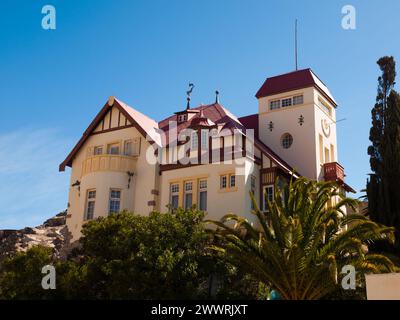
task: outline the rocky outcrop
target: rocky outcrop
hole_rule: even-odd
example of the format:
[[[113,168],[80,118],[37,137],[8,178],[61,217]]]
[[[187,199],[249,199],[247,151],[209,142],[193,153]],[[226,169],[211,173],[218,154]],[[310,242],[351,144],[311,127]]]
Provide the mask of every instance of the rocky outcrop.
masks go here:
[[[69,250],[71,240],[71,236],[66,225],[66,210],[45,221],[42,225],[35,227],[29,227],[19,230],[0,230],[0,260],[12,255],[17,252],[24,251],[35,245],[41,245],[53,248],[54,258],[61,259],[65,258]]]

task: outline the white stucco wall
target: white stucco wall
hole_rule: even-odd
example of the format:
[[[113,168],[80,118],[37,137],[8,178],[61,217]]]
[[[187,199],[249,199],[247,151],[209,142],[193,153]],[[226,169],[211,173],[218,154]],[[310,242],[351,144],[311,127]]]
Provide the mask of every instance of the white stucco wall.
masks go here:
[[[207,219],[219,220],[224,215],[228,213],[233,213],[245,216],[252,220],[255,218],[250,213],[250,197],[249,192],[251,187],[250,177],[253,173],[256,177],[256,187],[257,185],[256,196],[258,200],[258,189],[259,179],[258,172],[259,168],[253,167],[250,160],[245,160],[245,172],[239,171],[245,175],[236,175],[236,186],[234,190],[226,191],[220,189],[220,175],[231,173],[235,173],[236,164],[214,164],[194,166],[168,171],[163,171],[160,180],[161,193],[160,202],[160,209],[163,213],[170,201],[170,183],[180,183],[180,190],[183,190],[184,181],[193,181],[195,186],[199,179],[207,179]],[[181,192],[180,199],[183,199],[183,192]]]
[[[386,274],[374,274],[366,275],[366,280],[367,300],[400,300],[400,273],[390,273]]]
[[[151,165],[146,161],[145,151],[149,144],[135,127],[128,128],[92,135],[90,136],[77,154],[72,164],[69,195],[69,203],[67,221],[67,225],[75,240],[79,238],[82,226],[84,222],[84,215],[87,190],[92,189],[96,189],[96,199],[94,217],[105,216],[108,212],[110,188],[121,189],[121,210],[125,209],[142,214],[147,214],[154,208],[147,203],[157,198],[151,192],[155,187],[158,171],[158,166]],[[123,148],[123,141],[132,139],[136,137],[141,137],[140,144],[140,154],[135,161],[134,175],[128,190],[128,176],[126,172],[108,171],[100,171],[92,172],[82,176],[82,163],[88,156],[87,148],[101,145],[105,146],[110,143],[117,142],[121,142],[121,148]],[[80,181],[80,195],[77,187],[70,186],[77,181]]]
[[[326,162],[332,162],[337,160],[336,134],[335,113],[335,108],[331,105],[332,115],[330,116],[318,106],[318,97],[323,97],[315,88],[311,87],[261,98],[259,100],[259,123],[260,139],[266,144],[283,159],[296,169],[299,173],[311,179],[322,179],[321,173],[322,163],[320,162],[319,143],[319,134],[323,136],[324,145],[330,149],[331,143],[334,147],[335,158]],[[298,95],[303,95],[303,104],[286,107],[275,110],[270,110],[270,101]],[[282,135],[286,133],[292,134],[293,139],[293,143],[290,148],[284,149],[281,144]],[[330,136],[326,137],[323,133],[321,123],[321,119],[326,119],[330,126]],[[304,118],[304,123],[300,126],[298,118],[302,115]],[[274,126],[272,131],[268,128],[271,120]]]

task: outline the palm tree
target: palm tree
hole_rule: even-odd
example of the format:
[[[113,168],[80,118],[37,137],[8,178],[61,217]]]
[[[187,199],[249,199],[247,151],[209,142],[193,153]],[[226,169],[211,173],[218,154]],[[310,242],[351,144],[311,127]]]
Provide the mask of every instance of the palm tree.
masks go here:
[[[377,240],[386,239],[394,242],[394,229],[377,224],[360,214],[345,215],[342,209],[346,206],[356,207],[357,200],[346,198],[339,193],[337,183],[311,181],[305,178],[300,178],[295,181],[291,181],[283,187],[279,187],[278,180],[275,184],[273,201],[268,201],[268,212],[264,213],[259,209],[253,195],[252,199],[258,221],[255,226],[246,219],[234,214],[228,214],[219,221],[209,221],[217,226],[212,232],[215,237],[211,249],[225,254],[232,264],[250,274],[257,280],[278,292],[282,299],[321,299],[340,290],[338,276],[344,265],[351,265],[355,267],[358,286],[362,281],[364,273],[374,273],[393,270],[393,263],[386,256],[367,253],[367,246]],[[333,196],[340,199],[334,206],[329,205]]]

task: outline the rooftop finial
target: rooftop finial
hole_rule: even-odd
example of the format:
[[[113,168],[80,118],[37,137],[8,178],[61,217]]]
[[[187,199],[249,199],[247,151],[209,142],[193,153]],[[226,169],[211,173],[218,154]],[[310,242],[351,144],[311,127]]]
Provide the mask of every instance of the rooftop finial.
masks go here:
[[[189,90],[186,92],[187,96],[187,105],[186,109],[190,109],[190,96],[193,90],[194,86],[194,84],[193,83],[189,83]]]
[[[114,104],[115,98],[114,96],[110,96],[108,100],[108,105],[111,106]]]
[[[215,92],[216,96],[215,103],[218,104],[219,104],[219,92],[217,89]]]

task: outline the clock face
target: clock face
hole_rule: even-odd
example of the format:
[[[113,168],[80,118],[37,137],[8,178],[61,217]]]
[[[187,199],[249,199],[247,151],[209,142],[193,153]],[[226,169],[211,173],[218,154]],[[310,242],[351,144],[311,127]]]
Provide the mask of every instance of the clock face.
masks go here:
[[[322,130],[325,136],[328,137],[330,136],[330,126],[327,120],[322,118],[321,123]]]

